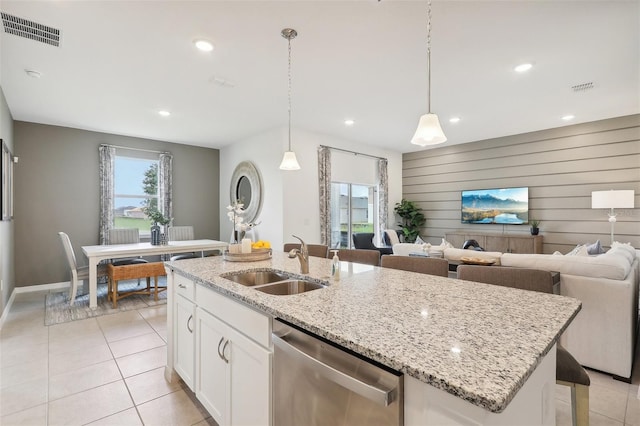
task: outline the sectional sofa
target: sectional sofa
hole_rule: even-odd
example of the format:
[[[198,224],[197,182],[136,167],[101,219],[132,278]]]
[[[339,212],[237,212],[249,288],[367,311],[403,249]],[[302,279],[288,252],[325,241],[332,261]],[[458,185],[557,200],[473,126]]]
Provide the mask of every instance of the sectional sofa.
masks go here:
[[[582,309],[560,339],[561,344],[584,366],[611,374],[623,379],[630,380],[638,326],[638,308],[640,269],[640,251],[627,244],[614,243],[608,252],[600,255],[522,254],[491,252],[481,252],[438,246],[436,250],[442,250],[446,259],[455,261],[464,256],[495,260],[497,265],[538,269],[560,272],[560,294],[582,300]],[[393,245],[394,254],[406,255],[422,251],[423,247],[408,244]]]

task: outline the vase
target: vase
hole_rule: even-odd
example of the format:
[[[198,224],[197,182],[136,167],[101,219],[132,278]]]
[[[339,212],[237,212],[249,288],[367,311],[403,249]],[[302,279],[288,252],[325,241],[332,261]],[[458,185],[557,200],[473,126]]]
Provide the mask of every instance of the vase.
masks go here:
[[[534,236],[539,234],[539,228],[537,227],[531,227],[530,230],[531,235],[535,235]]]
[[[150,228],[151,232],[151,245],[160,245],[161,241],[160,231],[160,227],[158,223],[154,223]]]

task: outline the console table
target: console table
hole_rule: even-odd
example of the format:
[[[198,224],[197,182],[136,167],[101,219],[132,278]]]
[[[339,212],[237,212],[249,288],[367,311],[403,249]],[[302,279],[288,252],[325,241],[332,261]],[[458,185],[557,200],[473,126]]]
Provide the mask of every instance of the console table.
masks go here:
[[[473,239],[477,241],[479,245],[487,251],[493,251],[505,253],[526,253],[541,254],[543,251],[543,236],[539,235],[517,234],[483,233],[464,230],[464,231],[447,232],[444,238],[457,248],[462,248],[465,241]]]

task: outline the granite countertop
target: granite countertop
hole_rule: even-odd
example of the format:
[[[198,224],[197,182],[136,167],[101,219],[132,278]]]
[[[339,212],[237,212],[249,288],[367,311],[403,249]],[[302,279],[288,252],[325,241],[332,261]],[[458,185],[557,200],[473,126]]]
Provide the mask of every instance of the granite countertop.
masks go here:
[[[329,287],[291,296],[270,295],[220,277],[224,273],[243,270],[275,269],[299,274],[298,259],[289,259],[285,253],[274,251],[271,260],[252,262],[229,262],[220,257],[189,259],[166,263],[174,270],[202,285],[241,301],[275,317],[288,321],[364,356],[493,412],[502,412],[581,308],[581,303],[576,299],[397,270],[343,262],[340,281],[333,282],[329,276],[331,260],[311,257],[309,277],[329,282]]]

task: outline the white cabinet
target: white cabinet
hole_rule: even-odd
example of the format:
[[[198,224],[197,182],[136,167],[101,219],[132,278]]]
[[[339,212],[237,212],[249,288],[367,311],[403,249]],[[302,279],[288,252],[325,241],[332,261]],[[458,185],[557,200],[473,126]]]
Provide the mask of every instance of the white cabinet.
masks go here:
[[[263,313],[203,286],[195,286],[193,281],[174,273],[172,277],[174,285],[172,296],[173,316],[171,336],[173,361],[171,365],[219,425],[271,425],[271,318]]]
[[[198,307],[197,312],[196,363],[197,377],[196,395],[219,425],[270,425],[270,369],[271,353],[219,319]]]
[[[195,323],[195,304],[193,301],[193,282],[181,279],[176,280],[177,286],[174,302],[174,322],[173,326],[174,340],[173,354],[174,360],[174,369],[179,374],[190,389],[194,391],[195,341],[194,327]]]

